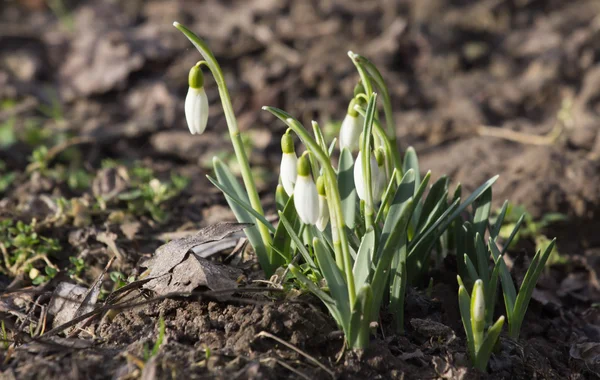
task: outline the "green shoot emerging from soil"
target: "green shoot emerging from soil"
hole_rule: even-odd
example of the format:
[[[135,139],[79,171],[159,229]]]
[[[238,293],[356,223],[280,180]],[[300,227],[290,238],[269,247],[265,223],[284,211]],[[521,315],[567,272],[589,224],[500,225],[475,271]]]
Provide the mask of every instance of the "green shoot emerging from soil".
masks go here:
[[[366,349],[370,338],[372,322],[377,322],[381,306],[387,306],[393,315],[397,332],[404,332],[403,314],[405,290],[408,285],[427,285],[430,263],[440,261],[450,252],[475,256],[481,273],[468,271],[465,264],[458,269],[476,286],[476,324],[469,324],[474,335],[468,339],[473,363],[483,369],[491,352],[487,353],[487,341],[496,342],[502,327],[503,317],[484,335],[484,331],[493,315],[484,305],[494,305],[496,285],[489,280],[489,257],[493,258],[503,286],[511,278],[499,255],[484,248],[483,239],[489,228],[494,248],[497,229],[488,225],[492,186],[498,176],[488,180],[463,200],[461,185],[451,192],[448,178],[442,177],[428,187],[431,176],[429,171],[422,179],[417,154],[411,147],[402,155],[396,145],[396,130],[388,88],[379,71],[367,58],[352,52],[348,53],[360,76],[339,133],[339,153],[336,149],[336,141],[326,141],[318,123],[313,120],[310,131],[291,115],[275,107],[262,107],[285,124],[288,128],[282,139],[281,183],[277,188],[275,196],[280,222],[276,226],[266,220],[256,189],[221,69],[206,43],[183,25],[173,23],[199,50],[205,60],[197,63],[190,72],[188,97],[186,101],[186,118],[192,134],[202,133],[206,127],[208,107],[205,102],[203,66],[209,69],[217,84],[244,187],[237,180],[228,166],[216,157],[213,161],[215,177],[208,177],[223,193],[239,222],[254,224],[245,231],[266,276],[292,281],[319,297],[345,334],[347,344],[354,349]],[[519,326],[530,296],[527,288],[516,309],[514,300],[506,305],[509,325]],[[470,302],[466,287],[462,286],[461,303]],[[474,217],[465,221],[462,217],[470,208]],[[475,314],[471,305],[462,317]],[[382,106],[384,118],[380,122],[378,104]],[[531,280],[539,276],[536,265]],[[300,156],[296,153],[298,147],[305,147]],[[545,261],[542,254],[538,263]]]

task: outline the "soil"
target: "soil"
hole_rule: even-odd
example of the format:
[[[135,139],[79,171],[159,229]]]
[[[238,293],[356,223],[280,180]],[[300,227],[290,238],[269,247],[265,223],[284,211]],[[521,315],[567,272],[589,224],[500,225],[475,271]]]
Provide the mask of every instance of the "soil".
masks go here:
[[[600,377],[600,234],[600,2],[593,0],[455,0],[325,1],[259,0],[183,2],[161,1],[63,1],[20,0],[0,6],[0,220],[36,220],[39,235],[57,239],[61,247],[50,259],[62,271],[44,286],[33,286],[27,273],[0,276],[0,315],[13,347],[0,349],[0,379],[132,379],[136,378],[237,379],[324,378],[363,379],[487,378],[496,379],[583,379]],[[221,108],[212,106],[207,133],[191,138],[182,113],[189,69],[200,57],[172,24],[177,19],[205,38],[223,67],[241,130],[247,133],[255,175],[269,213],[274,211],[272,194],[280,155],[279,138],[286,128],[260,109],[264,104],[279,107],[295,115],[307,125],[313,118],[323,125],[342,120],[357,77],[346,51],[361,52],[379,67],[390,86],[401,150],[415,146],[423,169],[432,171],[434,178],[446,174],[468,192],[495,174],[501,174],[493,192],[497,207],[506,199],[523,206],[536,220],[551,213],[563,213],[568,220],[544,228],[543,235],[557,238],[561,258],[546,270],[538,284],[517,343],[504,336],[485,373],[470,369],[458,312],[455,267],[450,257],[432,273],[433,289],[409,289],[406,302],[406,333],[400,336],[391,329],[390,318],[383,313],[367,352],[342,351],[343,337],[319,301],[307,295],[239,291],[225,297],[199,293],[189,297],[154,298],[153,293],[136,289],[128,296],[145,304],[98,315],[74,331],[52,332],[51,317],[41,338],[32,340],[29,328],[45,316],[52,293],[60,281],[75,282],[65,274],[74,267],[69,257],[82,258],[86,267],[76,275],[78,284],[90,288],[115,253],[117,257],[109,270],[136,276],[157,247],[174,236],[234,218],[220,194],[206,179],[214,154],[230,161],[231,149]],[[137,212],[126,200],[112,201],[103,209],[90,208],[96,197],[122,194],[132,187],[134,166],[150,169],[164,183],[174,174],[190,178],[187,186],[159,205],[162,219],[147,209]],[[536,245],[526,237],[511,252],[513,277],[520,284]],[[255,287],[262,278],[251,258],[242,261],[221,256],[216,259],[243,270],[242,282]],[[29,163],[29,157],[40,144],[57,147],[46,171]],[[81,187],[56,174],[59,170],[78,169],[89,177]],[[165,337],[157,354],[144,361],[158,338],[161,315],[165,324]],[[218,104],[218,92],[208,75],[205,84],[211,105]],[[58,198],[71,201],[68,216],[60,210]],[[106,297],[114,283],[106,277],[101,283]],[[261,332],[269,333],[296,347],[289,347]],[[5,188],[2,184],[12,172],[14,176]]]

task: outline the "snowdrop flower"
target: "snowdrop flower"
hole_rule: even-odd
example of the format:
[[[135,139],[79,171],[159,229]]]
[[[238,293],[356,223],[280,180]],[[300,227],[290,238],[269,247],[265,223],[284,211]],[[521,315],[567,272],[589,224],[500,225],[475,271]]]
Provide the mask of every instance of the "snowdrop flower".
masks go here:
[[[358,114],[354,107],[357,101],[353,98],[348,107],[347,113],[341,125],[339,138],[340,150],[346,147],[352,152],[358,150],[359,146],[359,137],[363,128],[363,117]]]
[[[286,132],[282,137],[281,141],[282,155],[280,167],[280,176],[282,184],[286,193],[291,196],[293,192],[297,177],[297,171],[298,159],[296,155],[293,139],[290,133]]]
[[[202,134],[207,126],[209,108],[207,96],[203,87],[204,82],[202,73],[199,62],[190,70],[188,79],[189,87],[185,102],[185,114],[187,123],[191,134]]]
[[[363,176],[362,151],[359,151],[354,167],[354,178],[355,186],[358,197],[362,200],[366,200],[366,187],[364,183]],[[371,172],[371,186],[373,197],[373,201],[379,199],[375,196],[380,193],[379,186],[380,181],[379,174],[379,169],[376,158],[371,154],[370,162]]]
[[[325,183],[324,177],[320,176],[317,180],[316,186],[317,188],[318,197],[319,213],[319,217],[316,223],[316,227],[321,231],[324,231],[329,221],[329,210],[326,196]]]
[[[315,224],[319,217],[319,209],[317,189],[310,173],[310,165],[307,153],[304,153],[298,160],[297,170],[298,174],[294,188],[294,204],[298,215],[301,221],[306,224]]]

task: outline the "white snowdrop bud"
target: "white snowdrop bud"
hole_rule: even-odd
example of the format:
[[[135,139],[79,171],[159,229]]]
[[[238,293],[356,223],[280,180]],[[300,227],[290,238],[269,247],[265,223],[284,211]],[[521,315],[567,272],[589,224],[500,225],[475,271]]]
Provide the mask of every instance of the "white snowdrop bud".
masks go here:
[[[340,150],[347,147],[352,152],[358,150],[359,146],[359,137],[362,131],[364,118],[358,114],[354,107],[357,102],[353,98],[349,105],[347,113],[341,124],[339,138]]]
[[[472,314],[474,321],[480,323],[484,321],[485,317],[485,302],[483,288],[483,284],[482,280],[478,279],[475,283],[473,289],[473,295],[472,295],[474,299],[472,309]]]
[[[325,181],[323,176],[320,176],[317,180],[317,185],[316,183],[317,188],[319,209],[319,217],[316,223],[317,228],[321,231],[324,231],[329,221],[329,211],[326,194],[325,185]]]
[[[199,62],[190,70],[188,79],[189,87],[185,102],[185,113],[186,119],[189,129],[192,134],[202,134],[207,126],[209,108],[207,95],[203,87],[204,82],[202,73]]]
[[[354,167],[354,178],[355,186],[358,197],[362,200],[366,200],[366,186],[363,179],[363,171],[362,156],[363,152],[359,151]],[[371,187],[373,196],[373,200],[376,201],[376,191],[379,192],[378,188],[379,178],[379,168],[377,164],[377,160],[375,158],[371,153],[370,163],[371,169]]]
[[[292,136],[288,133],[285,133],[282,137],[281,141],[282,153],[282,157],[280,167],[280,176],[282,184],[286,193],[291,196],[293,192],[297,177],[297,171],[298,159],[296,155]]]
[[[294,204],[298,215],[301,221],[306,224],[315,224],[319,217],[319,209],[317,189],[310,173],[310,164],[306,152],[298,160],[297,170],[298,174],[294,188]]]

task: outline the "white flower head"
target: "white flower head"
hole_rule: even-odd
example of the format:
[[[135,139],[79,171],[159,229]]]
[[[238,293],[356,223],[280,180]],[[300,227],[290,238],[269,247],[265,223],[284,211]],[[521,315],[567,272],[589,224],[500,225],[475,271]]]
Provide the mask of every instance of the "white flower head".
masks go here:
[[[202,134],[207,126],[209,108],[207,95],[203,87],[203,77],[199,62],[190,71],[188,79],[189,87],[185,102],[185,113],[186,119],[189,129],[192,134]]]
[[[293,139],[290,133],[285,133],[282,137],[281,141],[282,153],[282,157],[280,167],[280,176],[282,184],[286,193],[291,196],[293,192],[297,177],[297,171],[298,159],[295,152]]]
[[[312,225],[316,223],[319,217],[319,207],[317,189],[315,183],[311,177],[309,160],[305,152],[298,160],[297,170],[298,174],[294,188],[294,203],[298,216],[303,223]]]
[[[329,211],[326,194],[324,178],[325,177],[321,176],[317,179],[317,185],[316,183],[318,196],[319,213],[319,217],[316,223],[317,228],[321,231],[324,231],[329,221]]]
[[[347,147],[352,152],[358,150],[359,146],[359,138],[363,128],[363,117],[358,114],[356,110],[353,108],[356,103],[357,102],[353,99],[350,103],[347,114],[343,120],[340,130],[339,138],[340,150]]]
[[[354,178],[355,186],[358,197],[362,200],[366,200],[366,188],[363,177],[362,151],[359,151],[354,167]],[[375,196],[380,193],[379,186],[380,180],[379,175],[379,168],[375,157],[372,153],[370,158],[371,184],[371,188],[373,196],[373,200],[376,201],[379,199]]]

